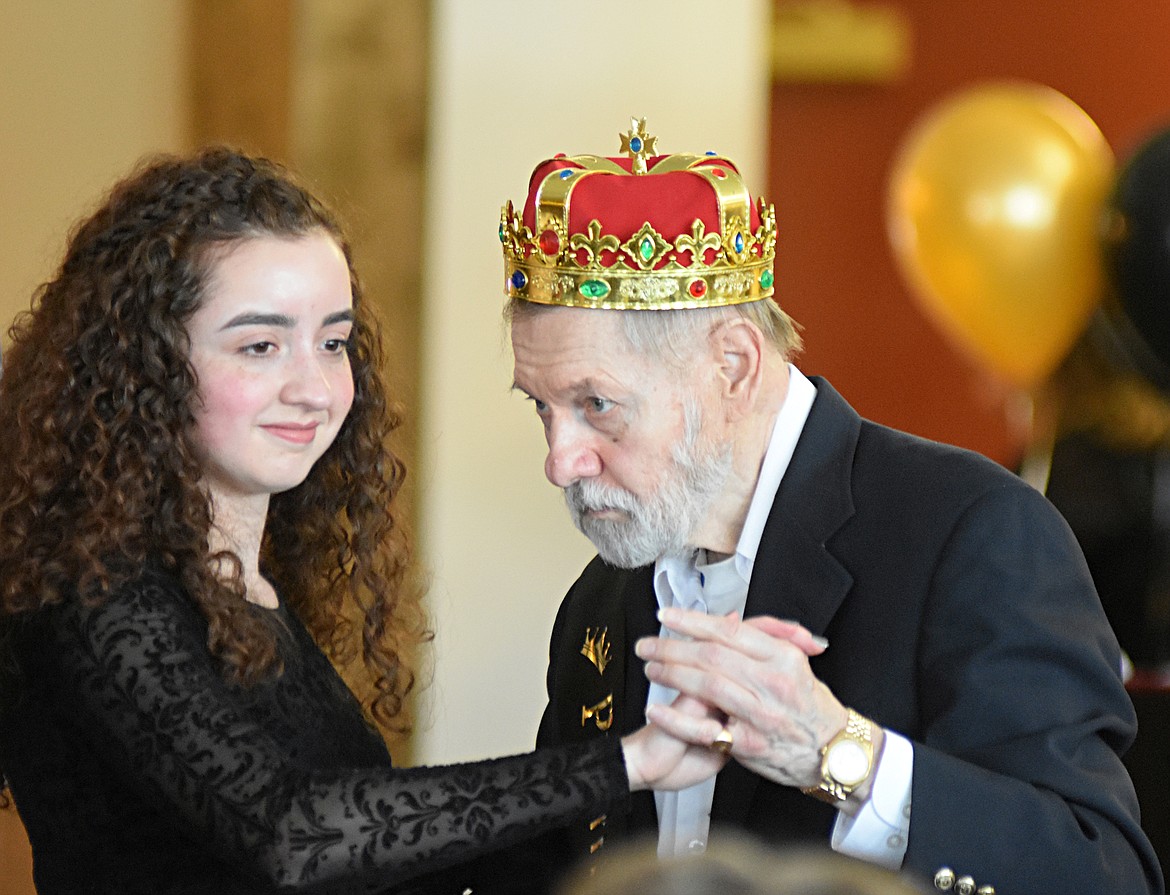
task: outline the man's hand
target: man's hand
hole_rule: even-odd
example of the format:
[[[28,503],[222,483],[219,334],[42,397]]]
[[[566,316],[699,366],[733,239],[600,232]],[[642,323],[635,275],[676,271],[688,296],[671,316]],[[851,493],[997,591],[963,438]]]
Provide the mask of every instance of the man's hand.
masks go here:
[[[742,765],[775,782],[801,788],[816,786],[820,780],[820,749],[846,724],[847,710],[812,672],[807,658],[824,651],[826,644],[799,625],[764,616],[742,621],[734,615],[719,617],[678,609],[666,609],[660,614],[663,625],[688,639],[649,637],[639,641],[635,651],[646,661],[647,678],[717,709],[715,716],[679,712],[675,706],[650,706],[647,718],[667,732],[696,745],[709,744],[721,730],[723,715],[734,740],[732,754]],[[863,800],[868,791],[856,794]]]
[[[633,734],[621,738],[631,792],[644,789],[679,790],[696,784],[716,774],[727,761],[727,755],[710,748],[706,743],[698,745],[677,738],[652,722]],[[672,710],[679,718],[710,718],[713,714],[708,707],[697,701],[681,695],[672,703]]]

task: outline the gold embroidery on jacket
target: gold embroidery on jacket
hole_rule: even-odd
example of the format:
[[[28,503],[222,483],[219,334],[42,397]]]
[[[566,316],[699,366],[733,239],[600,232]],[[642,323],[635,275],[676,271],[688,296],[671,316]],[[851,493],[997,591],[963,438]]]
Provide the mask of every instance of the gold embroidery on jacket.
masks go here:
[[[600,731],[607,731],[613,723],[613,697],[611,693],[600,702],[590,707],[582,706],[581,724],[584,728],[587,721],[592,718]]]
[[[607,628],[586,628],[585,639],[580,652],[596,667],[600,674],[604,675],[605,668],[610,659],[610,644],[607,638]]]

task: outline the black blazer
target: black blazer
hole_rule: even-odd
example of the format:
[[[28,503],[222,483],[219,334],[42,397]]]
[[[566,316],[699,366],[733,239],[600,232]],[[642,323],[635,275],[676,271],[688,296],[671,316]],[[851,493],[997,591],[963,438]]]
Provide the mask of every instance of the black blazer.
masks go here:
[[[1062,518],[1041,494],[985,457],[892,430],[861,419],[825,380],[814,379],[818,394],[766,524],[748,592],[746,614],[793,619],[830,639],[829,650],[812,660],[813,669],[842,702],[914,742],[912,818],[904,871],[929,879],[944,865],[1006,895],[1047,892],[1163,893],[1159,864],[1139,826],[1136,795],[1119,757],[1136,733],[1135,715],[1119,676],[1120,655],[1077,544]],[[651,567],[620,571],[594,558],[563,601],[554,626],[547,679],[549,701],[541,723],[538,746],[626,733],[641,726],[649,685],[632,650],[637,638],[657,631]],[[742,828],[771,842],[827,841],[836,812],[829,806],[761,778],[732,761],[718,776],[712,813],[712,840],[722,827]],[[563,832],[561,862],[604,850],[604,842],[657,828],[652,794],[635,795],[630,812]]]

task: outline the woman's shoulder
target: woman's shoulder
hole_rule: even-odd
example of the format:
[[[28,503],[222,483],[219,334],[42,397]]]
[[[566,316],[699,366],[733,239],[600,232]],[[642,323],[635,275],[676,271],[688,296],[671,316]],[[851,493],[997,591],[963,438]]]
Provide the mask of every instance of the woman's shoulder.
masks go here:
[[[104,700],[113,687],[140,686],[148,679],[158,679],[167,670],[182,667],[189,672],[212,665],[206,648],[208,624],[188,598],[178,578],[158,568],[143,568],[98,599],[85,599],[76,591],[62,595],[61,599],[18,620],[11,630],[6,649],[14,679],[19,678],[28,692],[51,692],[68,701],[81,692]]]
[[[167,570],[161,563],[149,561],[141,567],[119,575],[118,580],[103,593],[91,594],[80,594],[76,589],[64,597],[61,604],[79,607],[86,614],[118,614],[126,612],[164,612],[176,610],[190,603],[179,575],[175,572]]]
[[[147,563],[111,588],[107,593],[96,596],[84,596],[75,589],[63,595],[60,602],[48,608],[41,622],[54,639],[74,640],[80,638],[88,641],[116,639],[131,634],[137,638],[148,632],[153,636],[168,639],[196,634],[202,639],[206,623],[188,596],[178,576],[157,563]]]

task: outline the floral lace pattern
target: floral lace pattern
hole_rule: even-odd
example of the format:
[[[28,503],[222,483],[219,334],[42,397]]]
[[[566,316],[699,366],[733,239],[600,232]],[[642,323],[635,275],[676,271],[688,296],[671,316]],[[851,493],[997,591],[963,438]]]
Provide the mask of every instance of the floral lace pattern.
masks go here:
[[[149,574],[97,609],[66,602],[24,621],[13,639],[20,677],[0,721],[0,758],[34,847],[39,892],[261,892],[273,890],[381,891],[606,810],[627,799],[625,773],[615,740],[449,767],[393,769],[382,739],[365,723],[357,703],[297,620],[282,607],[273,617],[282,624],[283,675],[249,688],[230,685],[205,647],[207,625],[170,578]]]

